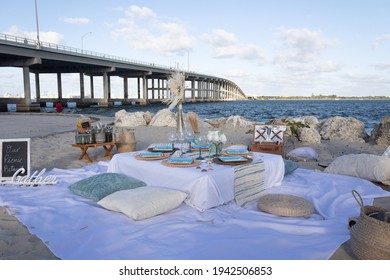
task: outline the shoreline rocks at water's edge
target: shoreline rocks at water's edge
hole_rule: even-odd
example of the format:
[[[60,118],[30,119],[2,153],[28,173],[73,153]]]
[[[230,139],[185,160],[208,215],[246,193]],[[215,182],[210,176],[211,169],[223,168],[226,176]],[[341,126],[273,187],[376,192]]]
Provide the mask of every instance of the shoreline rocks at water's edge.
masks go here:
[[[386,147],[390,145],[390,116],[385,118],[377,125],[373,129],[371,135],[366,134],[364,123],[352,117],[342,117],[336,116],[320,121],[314,116],[305,116],[297,118],[275,119],[270,120],[267,124],[282,125],[287,125],[286,137],[295,137],[298,141],[308,144],[319,144],[324,140],[334,140],[361,143],[372,143],[382,147]],[[153,115],[149,112],[142,112],[128,113],[124,110],[118,111],[115,115],[115,120],[114,125],[120,127],[154,126],[165,127],[176,127],[176,114],[168,109],[163,109]],[[211,119],[199,120],[201,129],[229,129],[246,128],[251,131],[255,122],[235,114],[234,116],[224,117],[216,119]],[[186,120],[185,113],[184,120]]]

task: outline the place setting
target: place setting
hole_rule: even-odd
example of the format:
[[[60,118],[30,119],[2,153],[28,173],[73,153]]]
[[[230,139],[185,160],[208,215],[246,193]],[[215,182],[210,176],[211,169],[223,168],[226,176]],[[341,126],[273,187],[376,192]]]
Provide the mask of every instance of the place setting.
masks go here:
[[[140,152],[135,154],[134,157],[138,160],[148,160],[146,161],[153,160],[162,160],[168,158],[170,155],[170,153],[162,152],[146,151],[142,151]]]

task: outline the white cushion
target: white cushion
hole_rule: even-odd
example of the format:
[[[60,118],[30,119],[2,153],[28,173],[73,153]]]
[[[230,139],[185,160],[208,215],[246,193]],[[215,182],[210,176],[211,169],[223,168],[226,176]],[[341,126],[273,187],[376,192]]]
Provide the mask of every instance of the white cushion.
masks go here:
[[[376,182],[380,182],[384,184],[390,184],[390,158],[388,157],[369,154],[351,154],[338,157],[323,171],[327,173],[346,175],[357,177],[365,179],[371,181]]]
[[[135,220],[140,220],[164,213],[178,207],[185,199],[189,194],[176,190],[157,187],[140,187],[135,189],[124,190],[118,191],[107,196],[97,202],[101,206],[112,211],[120,212]]]

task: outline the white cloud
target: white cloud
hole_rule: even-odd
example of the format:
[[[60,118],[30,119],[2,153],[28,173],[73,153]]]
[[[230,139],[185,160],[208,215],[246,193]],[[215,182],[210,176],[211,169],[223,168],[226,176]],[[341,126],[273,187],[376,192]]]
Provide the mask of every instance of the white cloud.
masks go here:
[[[16,76],[15,73],[6,73],[8,72],[2,73],[0,71],[0,79],[7,79],[14,78]]]
[[[227,71],[223,74],[223,75],[230,78],[237,78],[246,77],[250,76],[250,72],[242,70],[243,69],[231,69]]]
[[[150,9],[145,7],[131,6],[130,8],[124,11],[126,17],[118,20],[117,25],[112,32],[113,37],[117,40],[124,41],[133,48],[143,50],[154,50],[165,55],[178,54],[185,52],[192,48],[193,38],[187,34],[187,31],[183,25],[172,21],[163,21]]]
[[[319,56],[323,50],[337,45],[337,41],[333,39],[328,39],[323,35],[321,31],[313,31],[307,28],[295,29],[281,28],[277,34],[279,41],[283,47],[283,51],[277,55],[277,60],[293,60],[303,62],[308,62]]]
[[[201,36],[212,46],[212,53],[213,57],[218,58],[233,58],[235,57],[240,59],[251,60],[255,61],[260,64],[262,64],[266,61],[266,57],[263,50],[259,46],[252,44],[240,44],[240,43],[237,37],[234,33],[230,33],[224,30],[220,29],[214,29],[209,36],[209,34]]]
[[[379,63],[378,64],[374,64],[371,66],[378,70],[390,70],[390,63]]]
[[[58,44],[64,44],[63,36],[60,33],[52,31],[47,31],[49,32],[39,32],[40,41],[49,43]],[[29,32],[21,30],[20,28],[16,26],[12,26],[9,31],[5,32],[6,33],[14,36],[28,38],[28,39],[37,40],[37,33],[35,32]]]
[[[62,21],[66,23],[75,24],[86,24],[90,23],[90,19],[86,18],[62,18]]]
[[[315,70],[318,72],[334,72],[338,71],[343,67],[340,64],[332,61],[326,61],[317,65]]]
[[[380,36],[379,36],[375,38],[372,44],[372,46],[375,50],[377,48],[382,44],[388,41],[390,41],[390,34],[385,34]]]
[[[238,40],[235,34],[227,32],[227,31],[220,29],[216,29],[211,32],[211,35],[206,35],[207,38],[209,42],[213,46],[218,48],[221,47],[226,47],[234,45],[238,43]]]
[[[140,7],[135,5],[131,5],[129,9],[125,10],[125,14],[130,17],[133,18],[138,18],[144,20],[152,19],[156,17],[156,14],[150,8],[146,7]]]

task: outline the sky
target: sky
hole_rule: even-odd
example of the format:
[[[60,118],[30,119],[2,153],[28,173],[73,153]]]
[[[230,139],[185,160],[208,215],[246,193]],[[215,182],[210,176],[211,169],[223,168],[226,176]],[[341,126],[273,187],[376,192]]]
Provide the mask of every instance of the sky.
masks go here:
[[[172,67],[183,69],[230,79],[238,85],[247,96],[300,96],[323,95],[354,96],[390,96],[390,1],[386,0],[227,0],[120,0],[103,1],[99,0],[36,0],[40,40],[76,48]],[[20,0],[8,1],[2,0],[0,15],[0,33],[37,39],[35,0]],[[0,71],[0,94],[6,92],[19,95],[22,90],[21,69],[2,67]],[[65,91],[77,91],[77,76],[63,77]],[[56,90],[55,75],[48,75],[41,84],[45,91]]]

